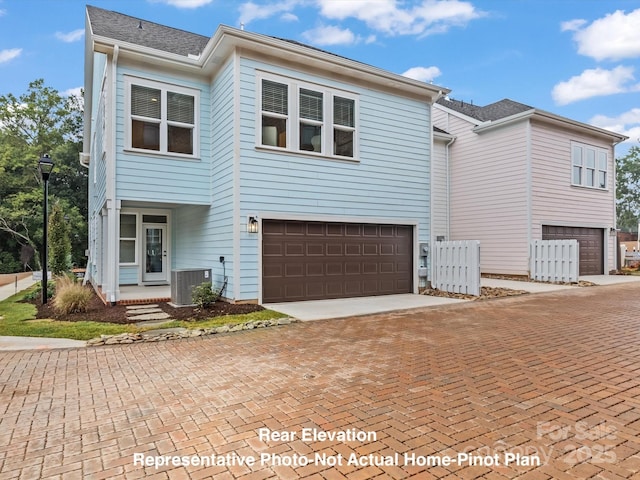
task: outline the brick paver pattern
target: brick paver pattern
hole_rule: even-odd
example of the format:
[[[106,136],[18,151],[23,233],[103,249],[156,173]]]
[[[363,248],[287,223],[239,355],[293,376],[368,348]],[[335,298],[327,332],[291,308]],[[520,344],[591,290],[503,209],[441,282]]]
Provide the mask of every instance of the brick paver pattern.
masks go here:
[[[257,479],[339,479],[400,478],[503,479],[640,478],[640,288],[635,284],[596,287],[348,319],[312,322],[183,341],[48,351],[0,352],[0,480],[48,478]],[[259,461],[252,465],[168,465],[158,468],[133,463],[135,453],[147,456],[227,456],[237,458],[273,454],[282,465]],[[371,441],[285,441],[259,439],[260,429],[301,432],[304,427],[331,433],[353,429],[376,434]],[[399,461],[386,465],[348,464],[351,455],[366,463],[398,454]],[[405,462],[405,453],[435,462],[449,456],[451,463],[420,465]],[[315,461],[316,453],[343,464],[328,466]],[[296,456],[314,459],[306,465],[288,465]],[[504,462],[508,454],[520,456],[520,464]],[[460,453],[472,455],[466,462]]]

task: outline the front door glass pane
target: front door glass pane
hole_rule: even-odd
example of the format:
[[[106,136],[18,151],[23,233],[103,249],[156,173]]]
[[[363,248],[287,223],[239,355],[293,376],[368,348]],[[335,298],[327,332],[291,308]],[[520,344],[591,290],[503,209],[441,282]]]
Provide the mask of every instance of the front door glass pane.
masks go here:
[[[161,228],[146,228],[146,273],[158,273],[162,272],[163,245],[162,230]]]

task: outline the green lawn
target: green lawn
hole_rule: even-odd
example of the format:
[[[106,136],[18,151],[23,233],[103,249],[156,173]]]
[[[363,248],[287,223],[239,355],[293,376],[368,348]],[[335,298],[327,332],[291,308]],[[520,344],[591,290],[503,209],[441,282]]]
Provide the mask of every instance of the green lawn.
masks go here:
[[[70,322],[41,319],[35,319],[36,309],[32,304],[20,302],[26,293],[22,292],[0,302],[0,336],[16,336],[39,337],[66,338],[80,340],[87,340],[104,335],[113,335],[127,332],[132,333],[140,332],[148,329],[142,329],[132,325],[123,325],[98,322]],[[163,325],[162,328],[177,327],[192,328],[208,328],[228,324],[234,324],[257,320],[262,320],[285,317],[285,315],[269,310],[264,310],[248,314],[218,317],[206,320],[190,322],[176,321]]]

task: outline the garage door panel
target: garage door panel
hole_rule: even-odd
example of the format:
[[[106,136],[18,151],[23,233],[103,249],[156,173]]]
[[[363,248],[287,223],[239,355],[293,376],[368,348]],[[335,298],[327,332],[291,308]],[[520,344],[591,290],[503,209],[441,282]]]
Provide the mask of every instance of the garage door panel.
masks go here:
[[[269,302],[327,298],[336,298],[397,293],[411,293],[413,286],[413,227],[388,225],[263,220],[263,301]]]
[[[378,256],[379,252],[377,244],[364,244],[363,247],[363,255],[369,255]]]
[[[579,245],[579,275],[599,275],[604,273],[604,240],[603,229],[578,227],[554,226],[542,225],[542,240],[551,240],[576,239]]]
[[[324,257],[325,247],[323,243],[315,243],[309,244],[309,242],[306,246],[306,252],[307,256],[320,256]]]

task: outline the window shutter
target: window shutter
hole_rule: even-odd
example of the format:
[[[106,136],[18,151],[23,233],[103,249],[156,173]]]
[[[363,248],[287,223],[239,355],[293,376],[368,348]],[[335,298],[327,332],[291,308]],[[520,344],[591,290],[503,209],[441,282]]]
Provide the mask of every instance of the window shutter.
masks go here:
[[[323,95],[321,92],[317,92],[300,88],[300,117],[306,119],[318,121],[323,121]]]
[[[351,127],[355,127],[354,116],[354,100],[335,96],[334,99],[334,124],[344,126]]]
[[[138,85],[131,85],[131,111],[132,115],[145,117],[159,119],[161,115],[161,94],[160,90]]]
[[[167,109],[168,107],[167,116],[169,121],[178,122],[188,124],[194,124],[194,98],[193,96],[172,92],[167,92]]]
[[[267,80],[262,80],[262,110],[265,111],[284,115],[288,115],[288,89],[287,85]]]

